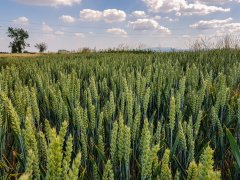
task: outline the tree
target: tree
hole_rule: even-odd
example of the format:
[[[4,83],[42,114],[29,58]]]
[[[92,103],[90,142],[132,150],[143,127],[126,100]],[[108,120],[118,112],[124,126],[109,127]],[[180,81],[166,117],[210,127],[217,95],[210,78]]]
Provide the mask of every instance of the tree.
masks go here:
[[[39,51],[41,53],[47,50],[47,46],[46,43],[42,42],[43,43],[39,43],[35,44],[35,46]]]
[[[28,32],[21,28],[15,28],[9,27],[8,30],[8,37],[9,37],[13,39],[12,43],[11,41],[9,47],[11,48],[11,52],[14,53],[22,53],[22,51],[26,48],[24,47],[28,47],[30,46],[27,42],[26,44],[26,40],[27,38],[28,40],[29,36]]]

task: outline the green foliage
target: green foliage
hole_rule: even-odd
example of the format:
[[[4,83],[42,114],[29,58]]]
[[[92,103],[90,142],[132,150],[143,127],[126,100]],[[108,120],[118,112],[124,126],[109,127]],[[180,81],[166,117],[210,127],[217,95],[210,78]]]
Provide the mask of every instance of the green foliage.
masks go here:
[[[233,154],[237,163],[236,166],[237,166],[236,170],[240,173],[240,150],[233,136],[232,137],[232,133],[227,129],[226,128],[226,132],[228,139],[230,142],[231,147],[232,151]]]
[[[46,43],[43,42],[35,44],[35,46],[34,47],[38,49],[40,53],[42,53],[47,50],[47,46]]]
[[[25,42],[29,37],[29,36],[28,32],[21,28],[15,28],[9,27],[7,32],[8,36],[9,37],[13,39],[13,42],[10,42],[10,43],[9,47],[11,48],[11,52],[14,53],[22,53],[25,48],[29,46],[30,45]]]

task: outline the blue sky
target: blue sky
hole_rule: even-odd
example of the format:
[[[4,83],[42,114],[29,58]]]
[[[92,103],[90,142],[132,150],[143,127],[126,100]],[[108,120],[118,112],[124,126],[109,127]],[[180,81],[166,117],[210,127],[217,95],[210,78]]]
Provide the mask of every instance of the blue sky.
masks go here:
[[[202,37],[213,38],[220,38],[227,34],[238,36],[240,32],[240,0],[118,0],[23,0],[5,0],[1,2],[0,11],[0,51],[11,51],[8,47],[10,40],[7,36],[6,32],[8,27],[20,27],[28,30],[30,37],[28,40],[31,46],[26,50],[35,51],[34,44],[41,42],[47,42],[49,51],[56,51],[59,49],[76,50],[85,47],[101,49],[116,47],[122,44],[131,48],[135,48],[139,46],[149,47],[160,47],[187,48],[190,43]]]

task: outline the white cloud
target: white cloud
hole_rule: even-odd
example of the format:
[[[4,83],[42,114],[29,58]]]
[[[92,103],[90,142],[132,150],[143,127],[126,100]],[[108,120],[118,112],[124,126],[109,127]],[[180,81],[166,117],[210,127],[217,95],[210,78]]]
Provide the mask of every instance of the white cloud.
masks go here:
[[[214,6],[208,6],[204,4],[198,3],[194,3],[196,4],[187,4],[189,5],[185,7],[182,11],[183,11],[182,14],[185,15],[206,15],[211,13],[220,12],[229,12],[230,10],[229,8],[223,9],[225,8]]]
[[[196,2],[190,3],[186,0],[142,0],[147,6],[151,11],[158,12],[176,12],[177,17],[178,16],[183,15],[205,15],[216,12],[228,12],[231,10],[228,8],[226,9],[221,7],[215,6],[209,6],[198,1]]]
[[[81,0],[15,0],[18,2],[31,5],[47,6],[72,6],[73,4],[77,4],[81,3]]]
[[[157,29],[157,32],[162,33],[170,34],[171,32],[168,28],[161,26],[160,25]]]
[[[240,23],[228,23],[219,28],[219,30],[217,30],[216,34],[219,35],[224,35],[228,34],[235,35],[240,35]]]
[[[162,19],[162,17],[158,15],[157,15],[153,17],[153,19],[158,20]]]
[[[46,33],[53,32],[53,28],[52,28],[44,22],[42,24],[42,31]]]
[[[148,30],[157,29],[159,25],[158,22],[152,19],[148,19],[144,18],[146,19],[137,19],[136,21],[132,21],[128,23],[132,26],[132,28],[135,30]]]
[[[74,35],[81,38],[84,38],[86,36],[82,33],[75,33]]]
[[[164,17],[164,20],[166,20],[170,22],[177,22],[178,20],[176,17],[175,19],[168,17]]]
[[[191,28],[203,30],[212,30],[212,29],[216,30],[216,35],[220,35],[220,36],[228,34],[237,35],[239,35],[240,33],[240,23],[238,23],[230,22],[234,19],[230,18],[226,18],[228,19],[219,20],[215,19],[207,21],[200,21],[194,24],[190,25]]]
[[[126,36],[127,34],[127,33],[124,29],[116,28],[110,28],[112,29],[107,29],[107,32],[112,34],[117,35]]]
[[[180,16],[183,15],[179,12],[176,12],[175,14],[176,16]]]
[[[224,32],[225,31],[226,32],[226,28],[228,32],[229,30],[229,33],[240,33],[240,23],[228,23],[230,24],[226,24],[224,28],[225,28]]]
[[[170,30],[168,28],[161,26],[160,26],[158,22],[152,19],[149,19],[146,18],[142,19],[138,19],[135,21],[130,21],[129,24],[134,30],[138,30],[142,31],[149,30],[156,30],[158,32],[166,33],[170,33]]]
[[[71,16],[67,15],[61,15],[63,16],[59,17],[60,20],[65,23],[74,23],[75,22],[75,18]]]
[[[98,21],[103,20],[108,23],[118,22],[125,21],[126,17],[126,13],[124,11],[115,9],[109,9],[102,11],[95,10],[89,9],[84,9],[80,11],[80,19],[84,21]]]
[[[90,9],[84,9],[80,11],[80,16],[81,20],[86,21],[98,21],[102,19],[102,15],[103,16],[101,11],[94,10]]]
[[[108,10],[104,10],[103,13],[103,17],[104,21],[109,22],[107,23],[118,22],[125,21],[126,17],[126,13],[124,11],[115,9],[106,9]]]
[[[155,12],[162,10],[160,11],[165,11],[169,12],[174,11],[180,11],[181,7],[183,7],[187,6],[187,2],[184,0],[141,0],[151,9],[149,10],[155,11],[157,11]]]
[[[28,18],[23,16],[24,17],[18,17],[17,19],[13,20],[13,22],[21,25],[28,25],[29,23],[29,19]]]
[[[55,34],[58,35],[64,35],[64,32],[60,31],[56,31]]]
[[[198,29],[207,29],[218,28],[223,26],[229,22],[232,21],[232,18],[226,18],[228,19],[220,20],[215,19],[207,21],[202,21],[202,20],[194,24],[190,25],[191,28]]]
[[[194,2],[199,2],[209,4],[222,4],[232,2],[232,0],[194,0]],[[238,0],[233,0],[236,1]]]
[[[146,13],[143,11],[133,11],[132,14],[133,16],[139,18],[143,18],[147,17]]]

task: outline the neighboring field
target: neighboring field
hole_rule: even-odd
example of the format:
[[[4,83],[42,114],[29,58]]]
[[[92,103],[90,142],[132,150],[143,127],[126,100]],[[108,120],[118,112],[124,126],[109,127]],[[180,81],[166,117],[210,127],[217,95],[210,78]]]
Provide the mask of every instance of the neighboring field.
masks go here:
[[[221,50],[223,51],[166,53],[134,53],[130,52],[114,53],[100,53],[57,55],[48,55],[33,57],[0,57],[0,179],[16,178],[27,179],[49,179],[53,180],[66,179],[166,179],[239,179],[237,168],[226,134],[226,126],[231,132],[239,143],[240,123],[240,51]]]

